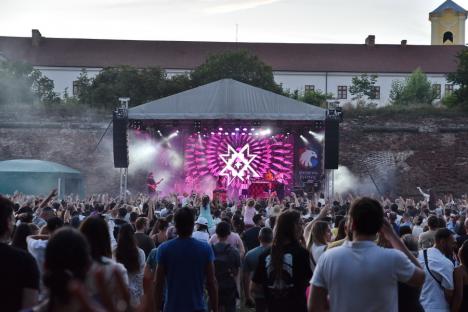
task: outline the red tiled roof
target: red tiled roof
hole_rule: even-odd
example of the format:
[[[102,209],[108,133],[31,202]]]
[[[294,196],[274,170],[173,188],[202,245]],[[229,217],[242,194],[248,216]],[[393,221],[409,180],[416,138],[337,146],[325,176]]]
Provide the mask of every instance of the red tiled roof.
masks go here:
[[[367,46],[363,44],[304,44],[282,43],[249,43],[215,42],[114,40],[42,38],[42,43],[37,47],[33,47],[31,38],[15,37],[0,37],[0,52],[9,59],[26,61],[36,66],[93,67],[105,67],[119,65],[130,65],[141,68],[151,66],[158,66],[165,69],[192,69],[203,63],[207,56],[228,50],[247,49],[255,54],[276,71],[325,72],[400,73],[408,73],[419,67],[426,73],[444,73],[453,72],[457,66],[456,56],[464,46],[383,45]]]

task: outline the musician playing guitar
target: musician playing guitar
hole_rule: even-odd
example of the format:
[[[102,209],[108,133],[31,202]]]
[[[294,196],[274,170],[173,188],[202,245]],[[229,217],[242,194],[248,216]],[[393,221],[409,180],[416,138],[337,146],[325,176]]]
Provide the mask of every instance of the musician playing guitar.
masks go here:
[[[151,195],[156,193],[156,190],[158,186],[164,179],[165,178],[161,178],[159,181],[155,182],[154,177],[152,172],[150,172],[147,178],[147,181],[148,193]]]

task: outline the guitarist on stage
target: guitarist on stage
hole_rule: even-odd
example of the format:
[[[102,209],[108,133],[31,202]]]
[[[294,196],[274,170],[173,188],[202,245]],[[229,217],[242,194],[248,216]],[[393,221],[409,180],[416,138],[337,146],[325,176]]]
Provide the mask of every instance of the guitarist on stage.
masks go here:
[[[164,179],[162,177],[157,183],[154,179],[153,173],[151,171],[148,175],[146,182],[147,183],[148,191],[149,195],[154,195],[158,186]]]

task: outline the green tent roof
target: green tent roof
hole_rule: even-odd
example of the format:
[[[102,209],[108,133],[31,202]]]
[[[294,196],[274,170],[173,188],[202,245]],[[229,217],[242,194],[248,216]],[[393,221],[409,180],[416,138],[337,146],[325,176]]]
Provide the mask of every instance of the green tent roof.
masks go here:
[[[56,163],[47,161],[30,159],[16,159],[12,160],[0,161],[0,172],[14,172],[49,173],[60,173],[81,174],[78,170]]]

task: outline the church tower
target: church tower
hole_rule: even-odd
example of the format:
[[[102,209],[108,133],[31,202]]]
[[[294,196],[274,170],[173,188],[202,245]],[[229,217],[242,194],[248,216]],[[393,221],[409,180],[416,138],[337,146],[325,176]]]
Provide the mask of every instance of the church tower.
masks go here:
[[[465,21],[467,18],[467,11],[463,8],[451,0],[447,0],[437,8],[429,14],[429,19],[431,22],[431,45],[465,45]]]

